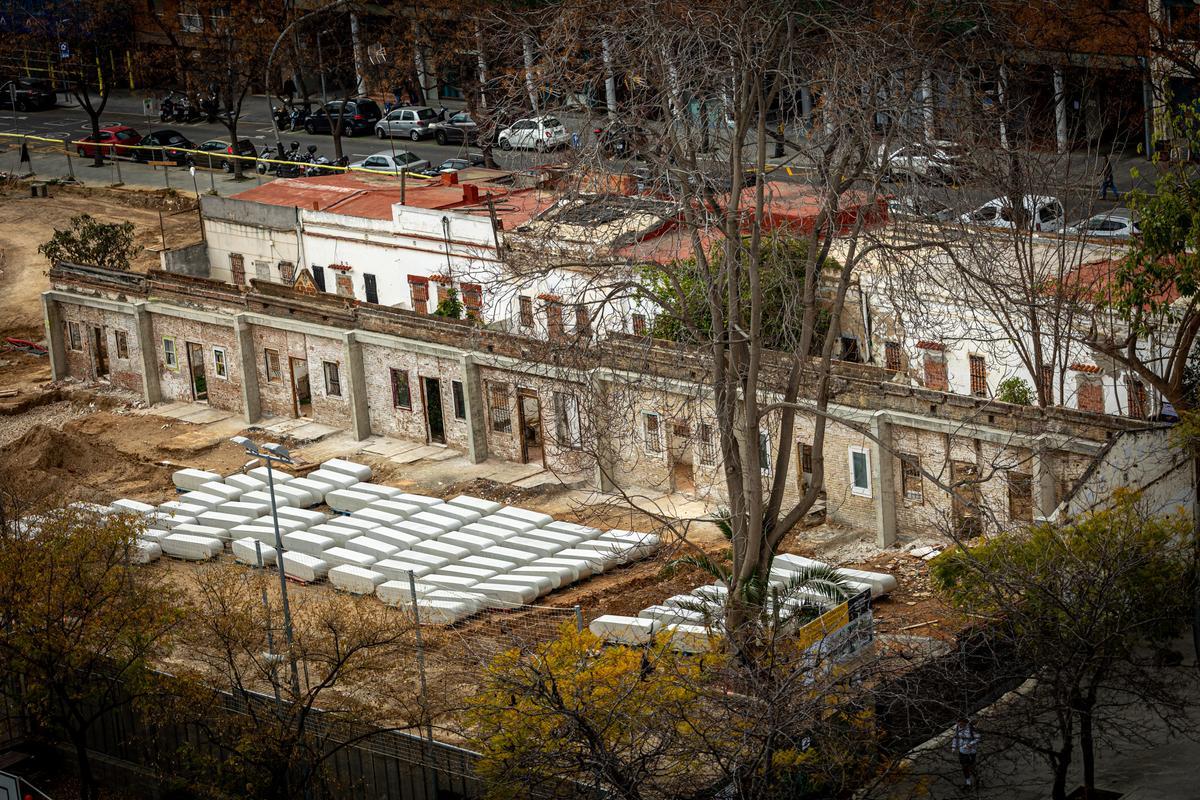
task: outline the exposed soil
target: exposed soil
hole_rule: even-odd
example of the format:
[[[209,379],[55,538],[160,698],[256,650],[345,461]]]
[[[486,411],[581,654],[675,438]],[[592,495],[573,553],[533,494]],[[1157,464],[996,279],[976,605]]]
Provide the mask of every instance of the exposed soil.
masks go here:
[[[31,198],[26,184],[19,182],[0,186],[0,334],[38,341],[44,337],[40,293],[49,288],[47,273],[49,265],[36,248],[50,238],[56,228],[66,228],[72,216],[87,213],[104,222],[132,222],[135,226],[137,244],[142,248],[134,258],[132,269],[142,272],[158,266],[160,256],[146,247],[161,247],[164,234],[167,246],[176,247],[199,241],[198,215],[187,210],[195,208],[195,201],[175,192],[51,185],[48,198]],[[163,212],[160,231],[159,210]]]

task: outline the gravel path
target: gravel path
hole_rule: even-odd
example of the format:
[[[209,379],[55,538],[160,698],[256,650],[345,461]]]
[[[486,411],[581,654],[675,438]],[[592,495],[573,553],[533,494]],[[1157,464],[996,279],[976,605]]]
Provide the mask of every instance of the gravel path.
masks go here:
[[[21,437],[33,427],[40,424],[59,430],[69,421],[92,413],[95,409],[86,405],[74,404],[68,401],[61,401],[33,408],[18,414],[0,416],[0,447],[4,447]]]

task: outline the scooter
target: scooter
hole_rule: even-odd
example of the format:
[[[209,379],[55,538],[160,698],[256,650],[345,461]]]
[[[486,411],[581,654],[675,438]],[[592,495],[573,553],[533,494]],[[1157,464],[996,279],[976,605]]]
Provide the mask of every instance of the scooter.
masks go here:
[[[160,122],[168,122],[172,120],[176,107],[175,93],[171,92],[164,98],[160,102]]]
[[[275,106],[272,110],[272,114],[274,126],[278,130],[290,129],[289,126],[290,117],[286,109],[282,106]]]
[[[289,125],[289,129],[293,131],[303,128],[305,123],[310,115],[310,111],[308,106],[294,106],[291,111],[286,121]]]
[[[174,121],[178,123],[190,123],[198,121],[201,117],[199,110],[194,106],[188,97],[185,95],[175,104],[174,117]]]

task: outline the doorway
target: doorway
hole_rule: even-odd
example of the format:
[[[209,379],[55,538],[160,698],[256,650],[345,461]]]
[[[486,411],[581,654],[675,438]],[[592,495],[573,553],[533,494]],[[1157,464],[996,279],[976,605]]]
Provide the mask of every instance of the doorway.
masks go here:
[[[97,378],[109,376],[109,365],[106,333],[103,327],[97,326],[93,328],[93,337],[94,359]]]
[[[694,465],[690,441],[690,428],[687,422],[674,421],[671,426],[668,447],[671,468],[671,488],[673,492],[695,493],[695,482]]]
[[[444,424],[443,406],[440,387],[440,382],[439,378],[421,377],[422,398],[424,406],[427,425],[427,436],[429,442],[442,444],[446,443]]]
[[[187,342],[186,348],[189,372],[191,379],[192,396],[195,401],[207,402],[207,387],[205,370],[204,351],[203,346],[197,343]]]
[[[982,533],[981,519],[979,513],[980,494],[978,465],[963,461],[951,461],[951,481],[953,489],[952,512],[954,526],[959,536],[973,537]]]
[[[521,435],[522,463],[541,463],[544,467],[544,444],[540,403],[536,391],[525,389],[518,389],[517,395],[518,405],[518,419]]]
[[[306,417],[311,416],[312,404],[310,381],[307,360],[293,357],[289,359],[293,393],[293,400],[294,416],[299,417]]]
[[[797,489],[802,496],[811,484],[813,479],[813,450],[811,445],[797,439],[796,443],[798,463],[797,478]]]

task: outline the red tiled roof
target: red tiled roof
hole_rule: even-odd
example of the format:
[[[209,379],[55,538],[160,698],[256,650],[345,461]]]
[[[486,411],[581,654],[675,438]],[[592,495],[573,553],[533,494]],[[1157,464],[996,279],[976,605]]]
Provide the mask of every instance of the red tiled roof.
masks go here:
[[[917,342],[916,347],[920,349],[939,351],[945,351],[946,347],[943,343],[927,340],[921,340]]]
[[[1102,372],[1102,368],[1096,365],[1081,363],[1074,363],[1069,366],[1070,370],[1093,374],[1098,374]]]

